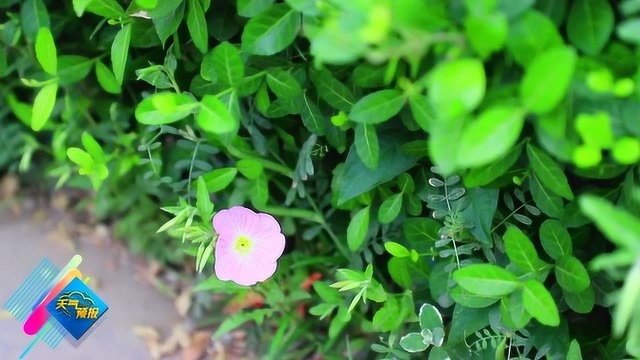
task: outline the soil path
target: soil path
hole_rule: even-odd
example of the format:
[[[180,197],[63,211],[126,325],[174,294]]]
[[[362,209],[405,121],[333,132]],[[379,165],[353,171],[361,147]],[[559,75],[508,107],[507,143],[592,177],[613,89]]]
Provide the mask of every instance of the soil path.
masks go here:
[[[114,253],[109,248],[79,243],[75,250],[69,246],[64,246],[48,237],[44,225],[35,225],[27,219],[4,216],[0,213],[0,308],[39,262],[46,257],[59,267],[63,267],[76,252],[83,256],[83,261],[79,268],[85,276],[90,276],[98,280],[95,291],[110,307],[104,318],[80,346],[76,348],[65,340],[53,351],[45,344],[39,341],[25,359],[30,360],[146,360],[151,358],[144,340],[134,335],[133,328],[137,326],[149,326],[160,329],[164,337],[173,326],[181,321],[171,301],[159,294],[153,287],[135,280],[133,275],[134,271],[132,262],[125,262],[114,267],[113,263]],[[0,318],[0,359],[5,360],[17,359],[32,339],[22,332],[22,324],[5,313]]]

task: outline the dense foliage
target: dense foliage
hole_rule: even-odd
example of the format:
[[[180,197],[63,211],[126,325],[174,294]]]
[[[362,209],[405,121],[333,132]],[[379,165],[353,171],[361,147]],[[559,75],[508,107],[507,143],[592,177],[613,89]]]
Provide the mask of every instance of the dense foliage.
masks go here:
[[[298,359],[321,354],[325,359],[364,358],[399,359],[530,358],[569,359],[592,358],[615,359],[640,356],[640,198],[638,194],[640,147],[640,95],[639,89],[640,2],[636,0],[317,0],[72,0],[0,0],[0,75],[3,85],[0,100],[0,167],[38,185],[45,177],[51,185],[92,188],[96,191],[95,212],[102,219],[114,220],[120,236],[134,249],[176,267],[195,258],[195,271],[202,273],[198,293],[224,292],[241,296],[255,290],[264,297],[264,307],[246,310],[225,321],[215,336],[248,322],[256,325],[261,354],[267,358]],[[250,289],[217,280],[211,273],[216,236],[210,223],[214,212],[234,205],[248,206],[279,218],[288,240],[275,278]],[[192,310],[204,319],[215,313],[202,295]]]

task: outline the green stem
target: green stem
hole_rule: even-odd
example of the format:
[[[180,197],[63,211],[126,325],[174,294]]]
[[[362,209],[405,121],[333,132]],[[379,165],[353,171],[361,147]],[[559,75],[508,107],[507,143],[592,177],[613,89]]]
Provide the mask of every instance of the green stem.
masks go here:
[[[188,204],[191,205],[190,201],[191,199],[190,195],[191,191],[191,186],[192,180],[191,182],[192,176],[192,172],[199,145],[200,145],[200,141],[197,141],[195,145],[191,161],[188,177],[188,183],[187,196]]]
[[[275,163],[266,159],[255,157],[244,153],[231,145],[226,147],[231,155],[240,159],[245,159],[250,158],[259,162],[263,165],[264,168],[274,171],[288,177],[288,178],[293,179],[293,171],[285,166]]]

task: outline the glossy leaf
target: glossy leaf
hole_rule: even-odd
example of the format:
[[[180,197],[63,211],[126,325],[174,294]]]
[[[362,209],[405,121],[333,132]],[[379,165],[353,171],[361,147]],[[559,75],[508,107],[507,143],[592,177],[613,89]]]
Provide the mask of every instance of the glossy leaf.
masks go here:
[[[538,281],[532,279],[524,282],[523,295],[523,304],[528,313],[543,325],[552,326],[558,326],[560,323],[560,319],[557,307],[549,291]]]
[[[514,146],[518,139],[522,130],[524,123],[524,114],[520,108],[509,106],[496,106],[485,111],[474,121],[465,128],[459,141],[456,162],[461,167],[477,167],[489,164],[505,155]]]
[[[56,48],[53,37],[49,29],[44,27],[39,29],[36,37],[35,46],[36,57],[45,72],[55,76],[57,72],[57,55]]]
[[[104,90],[108,92],[113,94],[117,94],[121,93],[121,89],[117,79],[111,70],[105,65],[101,61],[96,61],[95,68],[97,80]]]
[[[557,260],[563,257],[572,255],[572,243],[571,238],[568,232],[560,222],[555,220],[547,220],[540,226],[540,237],[541,243],[546,253],[553,259]]]
[[[171,123],[178,121],[193,113],[199,104],[191,97],[184,94],[178,94],[166,92],[157,93],[146,98],[140,102],[135,111],[135,116],[138,122],[148,125],[159,125]]]
[[[242,34],[242,49],[254,55],[272,55],[281,51],[292,43],[298,32],[301,24],[300,15],[286,4],[277,4],[251,18],[246,25]]]
[[[557,260],[555,271],[557,281],[562,288],[570,292],[577,293],[585,290],[590,284],[590,279],[586,269],[579,260],[572,256],[565,256]]]
[[[45,125],[49,119],[53,111],[57,97],[58,84],[55,83],[46,85],[40,89],[34,100],[31,118],[31,128],[35,131],[41,130]]]
[[[119,85],[122,85],[129,52],[129,48],[131,39],[131,23],[123,26],[114,39],[111,49],[111,58],[114,75]]]
[[[614,13],[608,1],[604,0],[574,0],[567,21],[567,35],[570,41],[580,50],[590,55],[597,55],[606,43],[613,31],[614,23]]]
[[[566,95],[574,75],[577,59],[575,51],[569,48],[563,47],[558,47],[546,51],[535,57],[527,67],[524,77],[520,85],[520,96],[527,109],[536,113],[545,113],[554,109]]]
[[[349,119],[355,122],[366,124],[377,124],[388,120],[397,114],[405,104],[406,100],[402,93],[396,90],[390,89],[388,90],[383,90],[373,93],[367,95],[361,99],[354,105],[349,114]]]
[[[500,296],[508,294],[512,292],[521,285],[515,275],[497,266],[489,264],[474,264],[455,271],[452,278],[464,289],[474,294],[485,296]]]
[[[371,169],[376,169],[378,166],[380,149],[375,127],[371,125],[363,124],[358,124],[355,129],[355,140],[354,138],[355,147],[359,157],[366,166]]]
[[[203,55],[208,49],[208,35],[207,24],[204,13],[204,10],[199,0],[188,0],[187,19],[187,26],[194,44]]]
[[[205,95],[200,103],[200,110],[196,118],[197,124],[204,130],[216,134],[224,134],[236,131],[239,125],[239,120],[234,117],[227,108],[227,104],[223,103],[217,96],[211,95]]]
[[[482,63],[473,59],[462,59],[443,63],[434,69],[428,81],[429,90],[428,97],[436,112],[440,114],[447,119],[453,119],[459,117],[468,113],[477,107],[484,96],[486,85],[486,80],[484,68]]]
[[[347,242],[350,250],[357,251],[365,241],[368,230],[369,225],[370,213],[370,207],[365,207],[357,212],[352,218],[347,229]]]
[[[527,153],[532,169],[536,176],[545,187],[551,190],[555,193],[569,200],[573,200],[574,197],[565,175],[560,167],[551,157],[535,146],[529,144],[527,147]]]
[[[378,219],[381,224],[388,224],[397,218],[402,208],[402,194],[395,194],[385,200],[381,205],[378,214]]]
[[[525,272],[536,272],[538,269],[540,260],[533,244],[529,238],[520,230],[512,225],[507,227],[507,230],[503,237],[504,244],[507,255],[512,262]]]

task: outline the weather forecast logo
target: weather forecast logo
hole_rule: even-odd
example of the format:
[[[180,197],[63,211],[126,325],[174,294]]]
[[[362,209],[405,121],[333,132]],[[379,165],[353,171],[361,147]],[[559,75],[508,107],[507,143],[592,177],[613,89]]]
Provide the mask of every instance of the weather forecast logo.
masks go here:
[[[82,278],[82,274],[77,268],[81,263],[83,258],[79,255],[75,255],[61,271],[47,259],[43,259],[25,280],[7,302],[4,307],[14,318],[24,322],[23,329],[26,334],[35,336],[30,344],[21,355],[20,359],[24,358],[39,339],[53,349],[61,342],[65,335],[71,335],[76,341],[81,339],[109,308],[86,284],[90,277]]]

